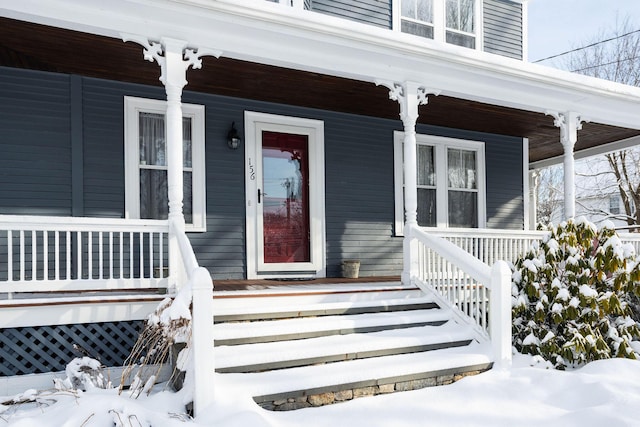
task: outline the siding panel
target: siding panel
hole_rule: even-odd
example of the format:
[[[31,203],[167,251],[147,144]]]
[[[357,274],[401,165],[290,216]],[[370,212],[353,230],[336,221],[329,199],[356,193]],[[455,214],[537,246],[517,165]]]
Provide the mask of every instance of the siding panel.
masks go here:
[[[517,59],[523,59],[523,44],[522,33],[523,29],[522,10],[521,4],[506,0],[484,0],[483,7],[484,43],[484,49],[486,52],[493,53]]]
[[[391,28],[392,24],[391,4],[391,0],[311,0],[309,9],[321,13],[360,22],[385,28]]]
[[[71,169],[69,76],[50,73],[33,72],[0,67],[0,160],[0,214],[65,215],[71,215]]]

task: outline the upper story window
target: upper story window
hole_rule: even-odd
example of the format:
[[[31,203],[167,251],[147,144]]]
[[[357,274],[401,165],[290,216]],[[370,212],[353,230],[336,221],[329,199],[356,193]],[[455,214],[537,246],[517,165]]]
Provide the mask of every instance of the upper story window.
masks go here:
[[[150,219],[168,219],[168,201],[166,127],[166,102],[162,101],[130,97],[125,97],[125,209],[127,218]],[[205,202],[204,107],[199,105],[182,104],[183,118],[183,211],[188,231],[206,231]]]
[[[400,30],[404,32],[473,49],[477,48],[477,32],[478,0],[400,0]]]
[[[476,0],[446,0],[446,42],[453,44],[470,48],[475,48],[475,13],[474,6]]]

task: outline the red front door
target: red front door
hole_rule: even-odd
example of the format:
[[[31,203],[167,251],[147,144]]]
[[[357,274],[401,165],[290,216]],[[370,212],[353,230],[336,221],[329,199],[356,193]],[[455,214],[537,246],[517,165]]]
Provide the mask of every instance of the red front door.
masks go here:
[[[263,180],[261,193],[258,202],[262,203],[263,221],[263,237],[264,263],[288,263],[311,262],[311,256],[309,206],[309,147],[308,136],[270,131],[262,131],[262,152]]]

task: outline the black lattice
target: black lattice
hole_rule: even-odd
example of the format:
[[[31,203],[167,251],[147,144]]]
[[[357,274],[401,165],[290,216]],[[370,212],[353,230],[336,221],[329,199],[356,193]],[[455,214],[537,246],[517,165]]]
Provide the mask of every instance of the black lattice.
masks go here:
[[[106,366],[121,366],[129,354],[143,325],[143,321],[131,321],[129,322],[112,322],[12,328],[0,329],[0,376],[7,376],[62,371],[73,358],[87,355],[96,359]]]

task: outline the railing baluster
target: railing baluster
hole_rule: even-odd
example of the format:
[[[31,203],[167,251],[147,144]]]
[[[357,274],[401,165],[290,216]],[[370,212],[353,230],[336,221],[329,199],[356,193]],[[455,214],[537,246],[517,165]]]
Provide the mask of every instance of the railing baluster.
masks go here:
[[[71,233],[70,231],[66,231],[66,260],[65,258],[66,264],[66,275],[65,279],[70,280],[71,280],[72,276],[71,271]]]
[[[98,237],[99,253],[99,271],[98,276],[101,281],[103,278],[103,266],[104,268],[103,261],[103,232],[99,231]]]
[[[111,230],[109,233],[109,274],[108,278],[113,280],[114,276],[114,270],[113,265],[114,261],[114,257],[113,250],[114,252],[113,241],[113,233]]]
[[[124,243],[123,238],[123,233],[124,232],[120,231],[119,236],[119,279],[123,279],[124,277],[124,267],[123,248]]]
[[[7,274],[8,281],[12,281],[14,280],[13,273],[13,241],[12,230],[7,230],[7,250],[8,276]]]
[[[153,238],[153,232],[148,232],[149,238],[149,278],[153,278],[153,272],[154,258],[153,253],[154,255]]]
[[[37,248],[37,235],[35,230],[31,230],[31,243],[32,247],[31,253],[32,251],[31,266],[31,280],[35,280],[38,278],[36,277],[37,271],[37,252],[36,254]]]
[[[130,279],[134,277],[133,273],[134,269],[134,259],[133,261],[134,256],[133,243],[133,238],[134,234],[133,232],[129,232],[129,269],[130,267],[129,276]]]
[[[87,239],[88,253],[88,260],[87,264],[88,274],[88,279],[92,279],[93,277],[93,232],[89,230]]]
[[[25,237],[24,230],[20,230],[20,280],[23,281],[25,280],[25,241],[24,243]]]
[[[43,231],[43,280],[48,280],[48,272],[49,268],[48,263],[48,233],[47,231]]]
[[[83,232],[79,231],[76,233],[77,241],[77,279],[79,280],[83,278],[82,273],[82,233]]]
[[[56,281],[60,280],[60,233],[59,231],[55,231],[54,238],[54,248],[55,246],[54,253],[54,273],[55,279]]]
[[[164,238],[164,233],[160,232],[159,235],[159,259],[160,273],[159,277],[162,278],[164,277],[164,252],[163,247],[164,241],[163,236]]]
[[[144,278],[144,239],[143,234],[141,231],[139,234],[139,278]]]

